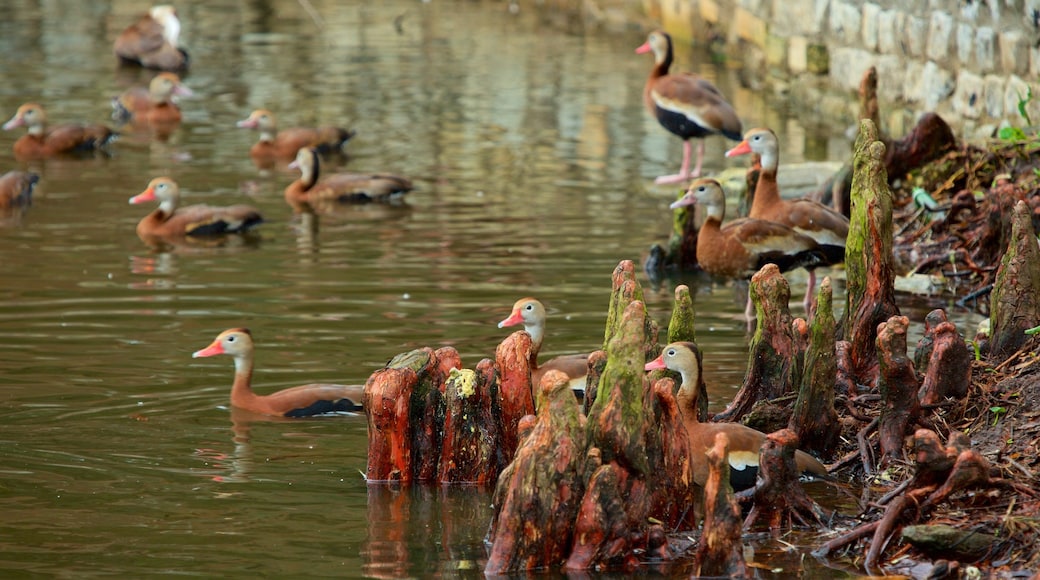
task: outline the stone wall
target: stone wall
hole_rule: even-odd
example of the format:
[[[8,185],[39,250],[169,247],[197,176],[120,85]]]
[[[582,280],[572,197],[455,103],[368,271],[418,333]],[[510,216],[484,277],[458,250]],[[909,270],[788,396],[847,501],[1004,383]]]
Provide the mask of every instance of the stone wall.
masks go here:
[[[859,107],[854,95],[864,72],[871,66],[877,67],[884,125],[894,134],[901,134],[920,112],[936,111],[968,138],[986,137],[1003,121],[1019,127],[1027,124],[1018,111],[1019,100],[1031,89],[1034,96],[1027,107],[1033,125],[1040,125],[1040,0],[598,0],[586,0],[583,6],[598,5],[601,11],[642,8],[643,16],[677,36],[698,44],[723,39],[731,62],[745,69],[743,77],[751,84],[760,83],[763,89],[789,93],[792,101],[854,122]]]

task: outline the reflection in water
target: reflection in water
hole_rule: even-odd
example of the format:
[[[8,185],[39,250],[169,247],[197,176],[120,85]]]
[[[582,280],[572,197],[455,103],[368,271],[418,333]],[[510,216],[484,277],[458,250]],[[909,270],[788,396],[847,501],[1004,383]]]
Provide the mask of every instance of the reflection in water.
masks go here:
[[[437,487],[370,484],[368,488],[367,513],[368,535],[361,551],[364,575],[378,578],[395,578],[425,576],[438,572],[454,575],[467,570],[480,572],[487,561],[483,543],[492,514],[489,490],[473,486],[441,486]]]

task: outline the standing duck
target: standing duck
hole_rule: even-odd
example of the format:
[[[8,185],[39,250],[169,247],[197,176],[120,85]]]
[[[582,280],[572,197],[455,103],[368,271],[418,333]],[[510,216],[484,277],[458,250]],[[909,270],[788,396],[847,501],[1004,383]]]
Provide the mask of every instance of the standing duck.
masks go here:
[[[701,175],[704,152],[704,136],[719,134],[734,140],[741,139],[742,125],[736,113],[717,88],[707,80],[688,73],[668,74],[673,60],[673,46],[671,38],[667,33],[658,30],[650,33],[646,42],[635,50],[639,54],[654,52],[655,64],[644,87],[644,102],[647,108],[663,127],[683,140],[683,160],[679,174],[660,176],[654,182],[658,184],[679,183]],[[699,138],[696,165],[690,172],[691,138]]]
[[[560,371],[567,375],[572,389],[579,399],[583,398],[588,367],[588,353],[578,354],[562,355],[539,364],[537,359],[542,345],[545,331],[546,312],[542,303],[535,298],[524,297],[514,303],[510,316],[498,323],[498,327],[502,328],[522,324],[531,338],[530,366],[532,370],[532,388],[537,388],[543,375],[550,370]]]
[[[354,132],[345,128],[325,126],[315,128],[295,127],[278,130],[276,116],[271,111],[264,109],[256,109],[247,118],[237,122],[237,127],[258,130],[260,134],[259,139],[250,149],[250,154],[256,165],[262,167],[270,167],[280,160],[293,159],[302,148],[313,147],[319,154],[327,155],[341,151],[342,146],[354,136]]]
[[[179,96],[193,96],[193,91],[182,83],[180,78],[175,73],[163,72],[154,77],[147,88],[139,87],[129,89],[112,101],[113,119],[119,122],[132,121],[137,124],[159,126],[172,125],[180,122],[182,118],[181,110],[173,98]]]
[[[173,71],[180,71],[186,69],[189,63],[188,53],[179,46],[180,22],[174,8],[169,5],[155,5],[134,23],[125,29],[117,38],[114,44],[115,55],[124,63],[140,65],[145,68]]]
[[[284,193],[287,203],[298,211],[313,210],[324,203],[349,203],[390,202],[400,198],[412,189],[412,182],[406,178],[391,174],[336,173],[320,178],[320,164],[318,152],[312,148],[303,148],[298,151],[295,161],[290,164],[290,168],[300,169],[301,176],[287,187]]]
[[[42,158],[57,155],[98,150],[104,147],[116,137],[117,133],[104,125],[96,124],[68,123],[48,127],[46,114],[42,106],[36,103],[27,103],[20,106],[14,116],[2,126],[5,131],[24,126],[28,131],[13,144],[14,156],[20,160]]]
[[[129,203],[135,204],[159,200],[160,206],[140,221],[136,229],[138,236],[147,243],[152,244],[165,241],[173,241],[190,236],[207,236],[246,232],[264,220],[256,209],[247,205],[235,205],[227,207],[217,207],[205,205],[195,205],[179,208],[180,194],[179,185],[170,177],[158,177],[151,180],[144,192],[130,198]]]
[[[0,213],[25,207],[31,205],[31,197],[39,178],[38,174],[22,171],[11,171],[0,176]]]
[[[752,204],[748,217],[781,223],[792,228],[799,233],[813,238],[826,257],[825,266],[844,262],[846,240],[849,228],[849,220],[839,213],[817,202],[807,199],[783,199],[780,195],[777,180],[779,149],[778,140],[774,132],[767,128],[757,128],[747,131],[742,142],[725,153],[727,157],[755,153],[760,157],[761,170],[754,193]],[[815,282],[815,270],[810,268],[805,300],[806,308],[811,303]]]
[[[826,258],[814,240],[782,224],[761,219],[741,218],[722,225],[725,213],[725,194],[718,181],[708,178],[700,178],[691,183],[685,195],[669,206],[673,209],[699,204],[705,207],[706,215],[705,220],[698,234],[696,253],[698,262],[705,271],[716,276],[748,279],[768,263],[776,264],[781,272],[800,267],[810,269],[826,262]],[[749,296],[746,312],[748,320],[752,319],[752,304]]]
[[[713,446],[717,433],[725,433],[729,440],[730,483],[734,490],[748,489],[756,484],[760,450],[766,439],[765,434],[742,424],[734,423],[700,423],[697,418],[697,396],[703,380],[701,373],[702,356],[697,345],[691,342],[674,342],[665,346],[660,356],[644,366],[646,371],[667,369],[681,373],[681,382],[676,397],[690,443],[691,460],[694,482],[703,487],[708,477],[708,466],[705,452]],[[798,449],[795,455],[796,467],[801,473],[824,477],[828,475],[826,467],[812,456]]]
[[[234,358],[235,372],[230,399],[234,407],[260,414],[288,417],[304,417],[336,412],[356,412],[362,409],[363,386],[315,383],[284,389],[269,395],[258,395],[252,390],[251,381],[253,369],[254,344],[250,331],[245,328],[233,328],[220,333],[209,346],[193,353],[193,358],[205,357],[226,354]]]

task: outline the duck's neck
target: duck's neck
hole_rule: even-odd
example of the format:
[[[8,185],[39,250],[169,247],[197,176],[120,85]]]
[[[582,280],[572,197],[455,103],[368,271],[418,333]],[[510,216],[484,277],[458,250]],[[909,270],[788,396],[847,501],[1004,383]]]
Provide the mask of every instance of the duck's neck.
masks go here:
[[[656,78],[664,76],[668,74],[671,65],[673,61],[673,48],[670,40],[667,41],[666,48],[659,54],[655,53],[655,65],[650,73],[651,78]]]
[[[256,399],[257,395],[252,391],[251,384],[251,380],[253,369],[253,360],[251,356],[240,355],[234,358],[235,366],[235,373],[234,380],[231,391],[231,403],[236,406],[243,407],[248,407],[248,402]]]
[[[315,155],[311,164],[301,164],[300,168],[301,174],[300,180],[304,190],[308,190],[317,183],[319,175],[319,161]]]
[[[27,129],[27,133],[35,137],[42,137],[45,132],[45,126],[41,123],[30,125]]]
[[[780,197],[777,182],[777,170],[778,162],[777,155],[775,151],[766,152],[761,155],[761,170],[755,188],[754,197],[752,203],[752,209],[753,215],[757,215],[756,207],[765,207],[780,201]]]
[[[688,422],[699,422],[697,406],[698,402],[700,378],[699,372],[680,371],[681,377],[681,384],[676,395],[676,399],[679,405],[680,411]]]
[[[273,143],[275,140],[276,134],[276,130],[270,129],[261,129],[259,138],[260,142]]]
[[[537,360],[544,336],[544,326],[540,324],[529,326],[525,325],[525,330],[531,337],[531,344],[530,365],[532,369],[538,369]]]

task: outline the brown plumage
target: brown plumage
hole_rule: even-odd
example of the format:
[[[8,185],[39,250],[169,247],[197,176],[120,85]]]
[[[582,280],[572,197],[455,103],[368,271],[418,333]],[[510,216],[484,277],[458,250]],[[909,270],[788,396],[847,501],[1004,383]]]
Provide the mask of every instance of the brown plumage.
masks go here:
[[[735,140],[741,139],[742,126],[737,114],[718,89],[709,81],[692,74],[682,73],[668,74],[673,60],[673,49],[671,36],[659,30],[650,33],[646,42],[636,49],[636,53],[654,52],[655,63],[644,88],[644,103],[649,111],[665,129],[683,139],[683,160],[679,174],[662,176],[656,179],[657,184],[682,182],[701,175],[704,151],[703,137],[714,134],[720,134]],[[690,170],[691,138],[700,138],[695,169]]]
[[[672,210],[698,203],[706,208],[706,215],[704,223],[698,233],[696,253],[698,262],[705,271],[714,275],[731,278],[750,278],[766,264],[773,263],[783,272],[800,267],[810,269],[826,262],[826,258],[814,240],[782,224],[759,219],[741,218],[722,225],[725,213],[725,195],[721,185],[715,179],[701,178],[691,183],[685,195],[671,205]],[[752,304],[749,298],[747,314],[750,321]]]
[[[406,178],[391,174],[338,173],[320,177],[320,163],[317,151],[311,148],[299,149],[296,159],[289,167],[301,170],[301,177],[289,185],[284,192],[287,203],[298,211],[312,211],[327,203],[351,203],[388,202],[396,200],[412,189],[412,182]]]
[[[27,127],[27,133],[14,142],[13,151],[18,160],[35,159],[64,154],[93,151],[104,147],[116,137],[117,133],[104,125],[96,124],[61,124],[47,127],[47,115],[42,106],[36,103],[27,103],[20,106],[14,116],[2,126],[5,131],[20,127]]]
[[[31,197],[34,189],[39,179],[38,175],[34,173],[21,171],[11,171],[0,176],[0,211],[25,207],[31,204]]]
[[[250,148],[250,155],[256,165],[265,168],[270,167],[279,161],[290,160],[296,156],[301,148],[315,148],[319,154],[325,155],[340,152],[343,145],[354,136],[354,132],[345,128],[326,126],[313,128],[301,127],[278,129],[276,116],[270,111],[265,109],[257,109],[252,112],[247,119],[237,122],[238,127],[258,130],[260,134],[259,140]]]
[[[189,64],[188,53],[179,46],[180,22],[173,7],[168,5],[156,5],[134,23],[125,29],[117,38],[114,44],[114,53],[123,63],[136,64],[147,68],[171,71],[185,70]]]
[[[208,347],[193,353],[193,358],[204,357],[226,354],[234,357],[235,373],[230,399],[233,406],[260,414],[289,417],[303,417],[336,412],[356,412],[362,410],[363,385],[309,384],[281,390],[269,395],[258,395],[252,390],[251,381],[253,369],[254,345],[250,330],[243,328],[233,328],[220,333]]]
[[[760,157],[761,168],[748,217],[776,222],[790,227],[799,233],[814,239],[827,259],[822,265],[829,265],[843,262],[850,221],[841,214],[817,202],[807,199],[785,199],[780,196],[777,179],[779,148],[778,140],[774,132],[767,128],[754,128],[746,133],[742,142],[725,154],[729,157],[752,153]],[[810,268],[806,296],[806,305],[810,302],[815,283],[815,270]]]
[[[121,122],[133,121],[136,125],[166,126],[179,123],[183,117],[180,108],[174,101],[175,96],[192,96],[193,92],[183,84],[176,74],[169,72],[164,72],[155,76],[150,82],[148,87],[135,87],[126,91],[112,102],[113,111],[112,116],[114,120]]]
[[[170,177],[158,177],[151,180],[146,190],[130,199],[129,203],[134,204],[159,200],[160,206],[140,221],[136,230],[139,237],[147,243],[174,242],[189,236],[209,236],[245,232],[262,222],[263,218],[255,208],[247,205],[235,205],[227,207],[217,207],[205,205],[195,205],[179,208],[180,194],[179,185]]]
[[[523,324],[525,330],[531,337],[530,365],[532,370],[532,386],[537,388],[543,375],[550,370],[555,370],[565,373],[576,395],[580,398],[584,391],[588,357],[588,353],[565,355],[559,356],[539,364],[537,359],[543,342],[546,319],[546,312],[543,304],[535,298],[525,297],[515,302],[510,315],[498,324],[499,328]]]
[[[735,491],[755,486],[760,449],[765,441],[765,434],[739,423],[700,423],[697,418],[697,400],[702,378],[702,356],[697,345],[691,342],[674,342],[665,346],[660,356],[644,366],[646,371],[668,368],[681,374],[681,383],[676,397],[690,443],[691,459],[694,481],[702,487],[707,479],[708,467],[705,452],[713,446],[716,434],[725,432],[729,439],[730,482]],[[826,467],[812,456],[800,450],[794,455],[798,472],[819,476],[827,476]]]

